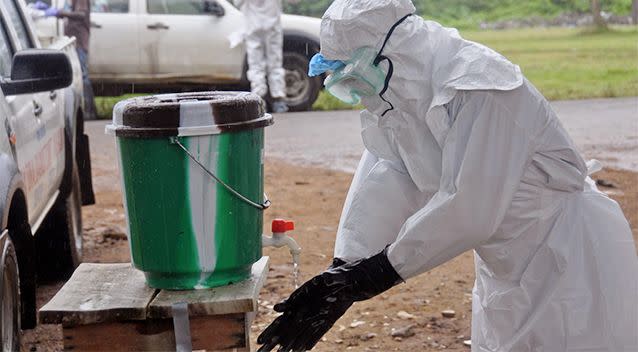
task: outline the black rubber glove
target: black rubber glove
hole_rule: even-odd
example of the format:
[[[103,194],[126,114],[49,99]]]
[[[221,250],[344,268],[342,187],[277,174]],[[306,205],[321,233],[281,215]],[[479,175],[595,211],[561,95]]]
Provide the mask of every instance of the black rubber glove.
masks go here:
[[[311,350],[322,337],[351,306],[355,302],[369,299],[391,288],[403,281],[388,260],[386,250],[369,258],[341,265],[337,261],[326,271],[307,282],[298,289],[285,301],[274,306],[275,311],[282,313],[259,337],[257,342],[262,345],[258,352],[267,352],[279,345],[279,352],[299,352]]]
[[[347,264],[347,262],[339,258],[334,258],[332,263],[328,269],[333,269],[341,266]]]

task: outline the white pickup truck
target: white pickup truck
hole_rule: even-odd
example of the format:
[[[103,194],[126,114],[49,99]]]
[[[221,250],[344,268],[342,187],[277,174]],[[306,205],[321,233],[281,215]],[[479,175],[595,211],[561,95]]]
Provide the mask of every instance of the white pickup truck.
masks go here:
[[[117,95],[130,92],[142,92],[173,91],[197,89],[245,89],[250,86],[246,78],[246,51],[243,44],[234,48],[230,47],[229,37],[244,26],[245,16],[227,0],[91,0],[90,74],[97,95]],[[284,66],[286,70],[287,102],[292,111],[310,110],[322,86],[321,78],[308,78],[307,73],[309,60],[319,49],[319,19],[292,15],[282,15],[284,34]],[[39,34],[43,39],[60,36],[63,29],[62,20],[48,19],[37,21]],[[63,7],[64,0],[51,0],[56,7]]]
[[[59,38],[46,49],[42,49],[30,18],[25,16],[23,0],[1,0],[0,5],[0,333],[3,351],[19,351],[20,329],[34,328],[36,321],[36,277],[45,280],[68,276],[81,259],[82,245],[81,205],[94,202],[87,139],[83,132],[83,92],[80,65],[76,52],[74,38]]]

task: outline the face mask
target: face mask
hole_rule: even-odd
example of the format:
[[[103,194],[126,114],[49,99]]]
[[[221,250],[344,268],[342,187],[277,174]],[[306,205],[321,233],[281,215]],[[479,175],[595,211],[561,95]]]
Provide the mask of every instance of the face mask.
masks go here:
[[[360,103],[362,95],[366,97],[376,95],[383,90],[387,73],[374,63],[378,55],[377,51],[371,47],[364,47],[356,50],[351,60],[347,61],[344,66],[336,70],[326,78],[324,84],[329,93],[345,103],[355,105]]]
[[[413,14],[409,14],[394,24],[386,36],[379,50],[369,47],[363,47],[356,50],[352,58],[326,78],[324,83],[329,93],[345,103],[355,105],[361,102],[361,97],[368,97],[377,95],[390,106],[382,115],[383,116],[394,109],[393,105],[382,96],[389,87],[389,83],[393,74],[393,64],[391,60],[382,54],[386,45],[396,28]],[[388,67],[387,71],[383,70],[379,65],[382,61],[388,61]]]

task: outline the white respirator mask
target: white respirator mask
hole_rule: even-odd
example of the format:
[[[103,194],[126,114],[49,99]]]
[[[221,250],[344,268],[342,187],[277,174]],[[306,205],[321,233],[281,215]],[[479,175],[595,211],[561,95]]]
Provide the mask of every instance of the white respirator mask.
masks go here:
[[[396,28],[413,14],[408,14],[392,26],[385,38],[379,50],[371,47],[361,47],[354,52],[353,57],[327,77],[324,84],[329,93],[345,103],[355,105],[360,103],[362,97],[368,97],[377,95],[391,107],[385,111],[382,116],[394,109],[393,105],[382,96],[388,88],[393,74],[393,64],[391,60],[382,54],[388,41]],[[388,61],[388,66],[387,71],[379,66],[382,61]]]

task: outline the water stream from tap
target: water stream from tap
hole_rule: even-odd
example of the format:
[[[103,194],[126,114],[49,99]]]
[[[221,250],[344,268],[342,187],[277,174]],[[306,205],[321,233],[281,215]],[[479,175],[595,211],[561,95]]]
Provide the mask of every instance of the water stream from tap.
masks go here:
[[[299,288],[299,265],[298,260],[297,258],[293,258],[293,273],[292,271],[293,279],[293,284],[295,289]]]

